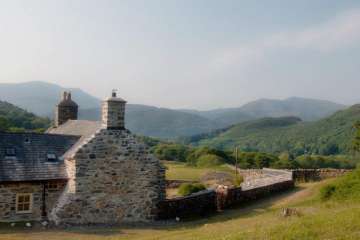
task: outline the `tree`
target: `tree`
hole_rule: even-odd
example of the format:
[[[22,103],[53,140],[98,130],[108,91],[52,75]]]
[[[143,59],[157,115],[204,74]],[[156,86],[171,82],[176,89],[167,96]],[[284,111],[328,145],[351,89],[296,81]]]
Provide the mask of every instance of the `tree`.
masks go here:
[[[354,124],[354,127],[356,131],[355,136],[353,140],[353,150],[356,152],[360,152],[360,121],[359,121]]]
[[[0,131],[5,131],[9,129],[10,128],[10,124],[8,120],[9,119],[7,119],[4,117],[0,116]]]

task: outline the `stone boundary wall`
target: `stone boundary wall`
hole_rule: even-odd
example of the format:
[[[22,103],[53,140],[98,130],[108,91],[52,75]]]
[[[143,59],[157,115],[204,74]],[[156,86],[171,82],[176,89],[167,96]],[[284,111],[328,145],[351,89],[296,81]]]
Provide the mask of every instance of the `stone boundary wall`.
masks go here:
[[[269,185],[250,189],[244,190],[240,187],[241,188],[219,189],[217,192],[218,209],[224,209],[240,205],[245,203],[263,198],[272,194],[288,190],[294,188],[294,180],[285,180],[287,181],[273,183]]]
[[[292,171],[281,169],[275,169],[267,168],[263,168],[263,173],[268,174],[275,175],[279,175],[277,176],[281,175],[283,178],[287,178],[291,180],[293,177]]]
[[[180,180],[166,180],[166,188],[178,188],[181,184],[186,183],[194,183],[194,181]]]
[[[245,181],[250,181],[254,179],[256,179],[262,176],[263,174],[263,170],[261,169],[238,169],[238,173],[243,177]]]
[[[228,188],[225,186],[219,187],[215,190],[208,190],[193,194],[189,196],[165,200],[159,203],[158,208],[158,220],[163,220],[181,218],[193,216],[202,216],[215,213],[220,210],[228,208],[254,200],[260,199],[274,193],[288,190],[294,188],[294,182],[291,177],[291,173],[283,170],[277,170],[265,169],[264,171],[274,176],[272,179],[268,178],[268,181],[261,181],[250,187]]]
[[[159,203],[158,208],[158,220],[173,219],[177,218],[177,217],[181,218],[193,216],[202,216],[207,215],[213,213],[217,211],[217,207],[216,203],[217,195],[215,190],[208,190],[193,194],[189,196],[176,198],[172,199],[168,199]]]
[[[294,169],[296,170],[291,170],[292,172],[292,176],[295,182],[300,182],[317,181],[329,178],[333,178],[341,176],[352,171],[353,170],[347,169]]]

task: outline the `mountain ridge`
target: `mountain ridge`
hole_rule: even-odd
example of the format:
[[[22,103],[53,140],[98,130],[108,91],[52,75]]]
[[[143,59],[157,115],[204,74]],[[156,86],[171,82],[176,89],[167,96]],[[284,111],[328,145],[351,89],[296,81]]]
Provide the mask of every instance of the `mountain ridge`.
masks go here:
[[[210,132],[216,129],[221,129],[237,123],[251,120],[263,117],[284,116],[291,115],[306,119],[317,119],[328,115],[344,107],[343,105],[321,100],[310,100],[297,97],[295,102],[301,102],[292,105],[292,111],[285,110],[289,108],[289,101],[294,102],[294,100],[259,100],[248,103],[239,108],[232,108],[218,109],[206,111],[192,110],[179,110],[166,108],[162,108],[139,104],[127,104],[126,123],[130,130],[137,134],[163,138],[175,138],[181,136],[188,136]],[[0,83],[0,100],[4,100],[38,115],[52,118],[55,106],[59,101],[61,92],[65,90],[72,90],[72,96],[79,106],[79,119],[100,120],[100,110],[101,100],[87,93],[79,88],[65,88],[56,84],[39,81],[33,81],[22,83]],[[305,107],[300,103],[306,101]]]
[[[268,122],[268,118],[259,119],[237,124],[214,134],[206,134],[194,136],[182,140],[183,142],[195,145],[204,145],[222,149],[231,149],[237,146],[243,151],[258,151],[278,154],[284,152],[289,152],[294,155],[309,154],[319,154],[323,155],[342,154],[349,154],[351,151],[351,143],[354,133],[353,124],[360,119],[360,104],[356,104],[346,109],[338,111],[330,116],[315,122],[292,121],[292,124],[273,124],[266,128],[260,125]],[[284,120],[285,116],[278,118],[270,118],[273,122],[278,123]]]

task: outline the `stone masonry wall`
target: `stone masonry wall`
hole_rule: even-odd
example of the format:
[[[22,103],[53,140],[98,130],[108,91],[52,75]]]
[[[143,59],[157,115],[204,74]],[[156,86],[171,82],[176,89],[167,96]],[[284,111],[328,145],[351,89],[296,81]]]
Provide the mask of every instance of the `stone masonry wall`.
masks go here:
[[[37,221],[41,220],[42,216],[42,211],[43,201],[42,197],[43,193],[43,182],[20,182],[18,183],[0,183],[0,222],[5,222],[28,221]],[[16,194],[20,194],[22,193],[32,193],[33,197],[33,204],[31,213],[16,213]],[[57,183],[59,187],[55,190],[46,189],[46,207],[48,216],[57,201],[63,190],[65,186],[65,181],[52,181]]]
[[[160,219],[174,219],[178,217],[180,218],[184,218],[196,215],[198,216],[202,216],[210,214],[216,212],[217,208],[216,201],[216,192],[213,190],[209,190],[197,193],[184,197],[180,197],[172,199],[168,199],[159,203],[159,210],[157,218]]]
[[[261,169],[238,169],[238,172],[242,177],[243,175],[244,181],[250,181],[254,179],[256,179],[262,176],[263,174],[263,170]]]
[[[272,194],[288,190],[294,188],[294,181],[289,176],[289,172],[273,170],[279,174],[285,175],[280,179],[276,174],[273,180],[264,185],[262,184],[251,188],[243,189],[242,187],[236,188],[218,187],[216,191],[212,190],[205,191],[190,195],[185,197],[170,199],[160,202],[158,218],[161,220],[174,219],[178,217],[182,218],[192,216],[202,216],[213,213],[228,208],[266,197]],[[271,169],[266,169],[263,171],[271,171]]]
[[[55,126],[59,126],[65,123],[66,121],[71,120],[76,120],[78,116],[78,112],[77,107],[73,107],[65,106],[66,107],[61,106],[57,106],[55,112]]]
[[[89,140],[78,149],[69,163],[75,168],[73,179],[69,181],[69,185],[74,184],[74,186],[68,186],[51,215],[51,220],[58,224],[114,224],[122,222],[142,222],[154,219],[157,214],[157,205],[161,200],[165,199],[165,168],[161,165],[160,161],[149,154],[145,145],[138,143],[133,135],[126,130],[115,130],[101,129]]]
[[[255,188],[243,190],[242,188],[218,189],[217,193],[218,201],[218,208],[223,209],[246,203],[252,201],[263,198],[270,195],[275,193],[285,191],[294,188],[294,180],[283,180],[285,181],[275,182],[265,186],[260,186]]]
[[[102,125],[106,127],[107,128],[117,128],[121,129],[124,128],[125,124],[125,102],[117,101],[104,101],[102,104]]]
[[[353,170],[343,169],[294,169],[296,170],[292,170],[293,178],[296,181],[300,182],[317,181],[329,178],[338,177],[343,175],[352,171]]]

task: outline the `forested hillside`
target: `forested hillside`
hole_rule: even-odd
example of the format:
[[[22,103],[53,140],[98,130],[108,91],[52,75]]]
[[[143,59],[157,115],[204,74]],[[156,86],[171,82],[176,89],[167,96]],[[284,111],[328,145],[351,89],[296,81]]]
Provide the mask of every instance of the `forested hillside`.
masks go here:
[[[343,105],[332,102],[323,100],[301,98],[297,97],[292,97],[283,100],[273,99],[261,99],[250,102],[238,108],[229,108],[204,111],[185,110],[188,112],[202,116],[222,124],[224,126],[235,124],[246,121],[267,117],[274,117],[295,116],[300,118],[305,121],[316,121],[329,116],[339,110],[347,108]]]
[[[316,154],[327,155],[348,153],[351,152],[351,143],[354,136],[354,123],[360,119],[360,105],[355,105],[347,109],[339,111],[331,116],[316,122],[302,122],[297,118],[268,118],[237,124],[230,128],[216,134],[200,135],[185,139],[184,143],[190,143],[194,145],[204,145],[222,149],[228,149],[239,146],[242,151],[258,151],[278,154],[284,152],[288,152],[296,156],[304,154]]]
[[[50,120],[46,118],[42,118],[37,116],[22,109],[4,101],[0,101],[0,130],[5,131],[23,131],[27,130],[38,131],[42,131],[50,126]]]

